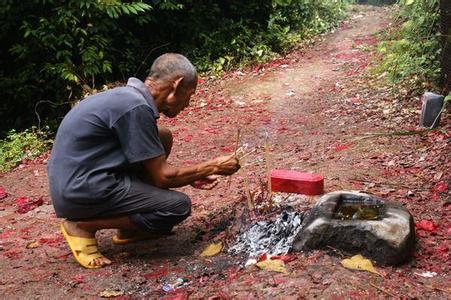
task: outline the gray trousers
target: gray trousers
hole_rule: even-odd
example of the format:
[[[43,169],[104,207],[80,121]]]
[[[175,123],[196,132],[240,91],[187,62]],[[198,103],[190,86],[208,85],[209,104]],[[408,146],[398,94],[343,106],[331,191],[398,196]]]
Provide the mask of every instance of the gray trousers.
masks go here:
[[[130,190],[126,196],[119,201],[111,202],[109,206],[99,214],[96,214],[95,218],[122,216],[128,216],[131,222],[136,226],[142,230],[162,234],[166,234],[170,233],[173,227],[187,218],[191,213],[191,200],[186,194],[176,191],[166,189],[162,189],[148,184],[144,182],[137,177],[133,176],[131,182]]]

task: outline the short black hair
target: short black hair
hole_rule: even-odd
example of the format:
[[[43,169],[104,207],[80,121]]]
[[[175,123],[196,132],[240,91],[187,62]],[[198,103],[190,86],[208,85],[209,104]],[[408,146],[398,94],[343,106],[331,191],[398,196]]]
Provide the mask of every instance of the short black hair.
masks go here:
[[[183,77],[181,84],[183,88],[195,87],[197,83],[197,73],[196,69],[188,59],[184,56],[180,54],[174,53],[167,53],[158,57],[153,63],[150,69],[148,77],[149,78],[157,80],[172,80],[181,77]]]

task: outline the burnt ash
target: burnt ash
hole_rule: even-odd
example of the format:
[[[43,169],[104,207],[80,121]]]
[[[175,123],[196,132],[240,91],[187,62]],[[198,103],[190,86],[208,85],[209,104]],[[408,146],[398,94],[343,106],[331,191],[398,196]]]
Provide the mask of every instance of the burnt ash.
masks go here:
[[[229,253],[233,255],[240,254],[248,254],[249,258],[256,258],[265,253],[271,255],[278,255],[287,253],[291,251],[293,243],[295,237],[302,227],[301,224],[304,217],[304,213],[286,210],[281,213],[279,217],[273,221],[260,221],[253,224],[251,226],[248,230],[241,232],[238,236],[234,245],[229,248]]]

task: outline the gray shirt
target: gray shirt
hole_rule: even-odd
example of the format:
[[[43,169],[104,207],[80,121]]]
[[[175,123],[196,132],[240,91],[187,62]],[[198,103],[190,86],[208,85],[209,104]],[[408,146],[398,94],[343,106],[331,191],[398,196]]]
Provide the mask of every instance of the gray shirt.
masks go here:
[[[87,97],[76,106],[65,116],[58,129],[48,166],[49,182],[51,195],[57,216],[68,218],[79,215],[79,210],[89,208],[86,217],[91,217],[108,208],[112,201],[120,201],[127,193],[130,187],[130,175],[123,170],[130,164],[163,155],[164,151],[158,132],[156,121],[159,115],[153,99],[143,82],[135,78],[130,78],[126,87],[119,87]]]

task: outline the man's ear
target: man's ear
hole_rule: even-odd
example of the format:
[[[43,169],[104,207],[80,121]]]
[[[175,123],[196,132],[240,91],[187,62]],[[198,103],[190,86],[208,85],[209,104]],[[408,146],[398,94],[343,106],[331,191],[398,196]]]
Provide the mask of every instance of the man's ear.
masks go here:
[[[173,84],[173,88],[174,92],[177,91],[178,86],[180,85],[184,78],[183,76],[181,77],[180,77],[175,80],[174,80]]]

